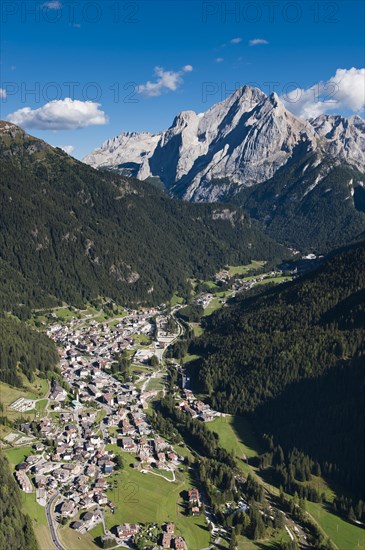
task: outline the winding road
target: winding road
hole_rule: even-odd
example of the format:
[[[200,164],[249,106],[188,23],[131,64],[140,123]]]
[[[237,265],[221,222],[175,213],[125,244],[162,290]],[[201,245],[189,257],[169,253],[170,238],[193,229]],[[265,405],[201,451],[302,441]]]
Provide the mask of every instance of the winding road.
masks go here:
[[[49,500],[47,503],[46,508],[46,515],[49,526],[52,539],[53,542],[57,550],[66,550],[59,540],[57,534],[56,527],[54,519],[52,515],[52,510],[53,504],[57,499],[60,493],[56,492]]]

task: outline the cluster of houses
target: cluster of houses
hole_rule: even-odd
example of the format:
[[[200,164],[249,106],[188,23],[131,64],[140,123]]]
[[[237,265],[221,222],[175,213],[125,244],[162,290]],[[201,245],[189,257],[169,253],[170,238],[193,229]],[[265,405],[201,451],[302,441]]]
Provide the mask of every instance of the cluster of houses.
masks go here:
[[[161,364],[164,351],[168,345],[170,345],[178,335],[173,329],[179,327],[176,325],[171,326],[171,325],[167,316],[160,314],[154,317],[155,328],[155,332],[154,336],[155,340],[149,348],[137,350],[134,356],[134,359],[142,363],[149,363],[152,357],[155,356]]]
[[[200,515],[202,508],[202,504],[200,494],[198,489],[197,488],[193,488],[188,491],[188,497],[189,501],[188,503],[188,507],[191,512],[192,516],[199,515]]]
[[[21,488],[25,493],[29,493],[33,492],[33,486],[29,478],[26,473],[24,469],[20,469],[15,472],[16,481],[17,480]]]
[[[183,461],[183,458],[177,455],[167,441],[156,435],[151,438],[144,437],[138,438],[126,437],[122,437],[121,444],[123,450],[136,454],[140,462],[135,464],[136,469],[145,470],[155,466],[158,469],[172,471],[177,468],[178,464]]]
[[[233,289],[232,297],[236,294],[250,290],[253,286],[267,278],[273,278],[282,276],[284,274],[280,271],[271,271],[270,273],[266,273],[258,275],[248,280],[237,278],[232,285],[232,291]]]
[[[75,521],[71,523],[71,527],[75,530],[83,534],[92,529],[98,524],[103,522],[103,516],[102,512],[100,508],[96,508],[85,512],[80,516],[80,520]],[[64,508],[67,504],[67,501],[60,505]]]
[[[220,415],[220,413],[212,409],[209,405],[198,399],[195,396],[191,390],[184,388],[182,391],[181,399],[179,400],[177,405],[179,409],[189,415],[193,418],[199,419],[205,422],[211,421],[216,417]]]
[[[161,546],[165,549],[170,548],[174,548],[177,550],[186,550],[187,546],[185,540],[180,536],[175,536],[175,527],[173,523],[167,523],[164,527],[164,531],[162,535],[161,542]]]
[[[206,293],[201,295],[196,299],[196,303],[201,306],[205,309],[208,307],[213,298],[213,295],[210,293]]]
[[[159,537],[159,548],[167,549],[172,548],[176,550],[187,550],[187,544],[182,536],[175,534],[175,524],[170,522],[171,523],[164,524],[162,533]],[[141,531],[141,526],[137,524],[126,523],[116,527],[115,529],[117,541],[125,546],[133,545],[135,538]],[[108,535],[101,540],[110,539],[115,539],[112,535]]]
[[[219,283],[224,284],[228,283],[230,281],[231,277],[229,270],[222,270],[217,273],[216,272],[215,281],[218,285]]]
[[[113,360],[113,356],[127,349],[133,349],[134,339],[134,335],[147,334],[151,334],[153,327],[150,321],[152,315],[159,311],[154,308],[140,314],[134,313],[123,318],[114,326],[106,324],[99,323],[95,320],[91,320],[85,324],[82,320],[74,319],[67,325],[56,324],[48,329],[48,335],[62,346],[69,351],[69,358],[77,361],[80,356],[87,355],[90,357],[96,357],[101,362],[101,366],[108,366]]]
[[[58,508],[60,515],[67,518],[74,517],[78,512],[97,506],[109,504],[106,494],[108,483],[105,477],[113,472],[115,465],[113,461],[114,455],[111,451],[106,451],[106,443],[103,438],[95,435],[98,427],[96,423],[97,412],[92,410],[79,413],[76,417],[74,413],[61,413],[59,424],[47,417],[40,420],[37,426],[37,435],[45,441],[48,445],[37,444],[35,450],[44,451],[37,455],[31,455],[22,463],[17,466],[17,474],[31,476],[37,493],[37,500],[46,503],[47,498],[58,490],[62,498]]]

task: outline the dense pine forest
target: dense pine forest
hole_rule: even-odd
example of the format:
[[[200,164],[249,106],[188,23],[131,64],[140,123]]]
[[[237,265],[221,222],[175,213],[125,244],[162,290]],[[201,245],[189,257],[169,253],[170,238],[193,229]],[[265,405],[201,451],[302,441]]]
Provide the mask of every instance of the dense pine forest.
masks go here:
[[[22,375],[25,375],[29,381],[33,381],[35,373],[44,373],[54,370],[58,363],[58,354],[54,343],[45,334],[32,330],[25,324],[15,319],[7,317],[0,317],[0,380],[12,385],[22,387]]]
[[[249,414],[261,431],[272,434],[287,452],[296,447],[320,463],[323,473],[347,487],[356,498],[364,497],[363,465],[365,461],[364,441],[363,437],[365,422],[364,398],[365,316],[364,290],[365,286],[365,246],[362,242],[334,256],[319,269],[291,283],[264,291],[258,295],[238,298],[235,304],[220,311],[206,320],[206,333],[191,346],[206,358],[199,366],[200,387],[208,394],[213,407],[232,413]]]
[[[271,240],[237,208],[220,205],[193,205],[173,200],[150,184],[106,172],[99,172],[67,156],[64,152],[26,134],[21,129],[7,123],[0,123],[0,157],[2,174],[0,192],[2,211],[0,217],[0,277],[5,283],[5,291],[0,291],[0,309],[11,309],[21,303],[27,307],[53,305],[55,298],[77,306],[100,296],[111,298],[123,304],[157,304],[169,299],[175,290],[187,297],[189,290],[187,279],[192,276],[203,278],[211,275],[220,267],[228,263],[238,264],[247,262],[254,258],[270,259],[283,257],[288,251]]]
[[[0,452],[0,484],[1,488],[0,495],[0,517],[3,519],[0,523],[0,549],[37,550],[38,546],[33,532],[30,518],[21,512],[21,504],[20,491],[9,469],[9,465],[5,457]]]

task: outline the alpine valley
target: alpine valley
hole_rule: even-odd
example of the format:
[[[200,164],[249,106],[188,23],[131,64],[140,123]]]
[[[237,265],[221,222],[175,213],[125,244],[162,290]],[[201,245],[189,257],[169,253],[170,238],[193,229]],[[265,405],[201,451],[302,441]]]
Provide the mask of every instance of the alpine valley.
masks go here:
[[[0,550],[365,550],[365,87],[364,42],[365,2],[351,0],[174,1],[170,0],[32,0],[1,2],[0,119]]]
[[[80,161],[7,121],[0,122],[0,485],[0,550],[90,550],[101,548],[204,550],[356,550],[364,547],[365,503],[364,471],[365,245],[365,123],[358,117],[322,116],[306,122],[292,115],[275,94],[268,97],[258,89],[245,86],[204,113],[182,112],[165,133],[120,134]]]

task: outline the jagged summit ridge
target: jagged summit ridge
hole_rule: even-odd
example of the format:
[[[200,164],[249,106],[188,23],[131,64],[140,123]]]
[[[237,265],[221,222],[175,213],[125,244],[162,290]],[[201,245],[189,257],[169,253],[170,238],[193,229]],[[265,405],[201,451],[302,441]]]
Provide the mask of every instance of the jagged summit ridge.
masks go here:
[[[248,187],[268,180],[281,168],[293,159],[315,152],[321,157],[331,154],[337,163],[341,160],[354,164],[362,171],[365,167],[365,134],[364,121],[358,117],[348,118],[323,115],[312,121],[305,121],[294,116],[285,107],[275,92],[268,96],[257,88],[244,85],[224,100],[214,105],[204,113],[198,114],[193,111],[184,111],[176,116],[170,128],[158,134],[152,134],[147,132],[122,134],[108,141],[85,158],[84,162],[96,167],[114,169],[140,178],[159,177],[168,189],[185,199],[197,201],[212,201],[218,199],[233,187]]]
[[[325,138],[327,151],[333,157],[353,164],[363,171],[365,167],[365,121],[356,115],[347,118],[340,115],[321,115],[315,119],[310,121],[316,132],[320,136]]]

